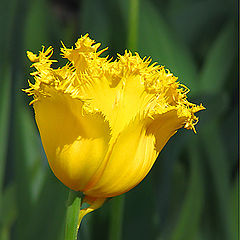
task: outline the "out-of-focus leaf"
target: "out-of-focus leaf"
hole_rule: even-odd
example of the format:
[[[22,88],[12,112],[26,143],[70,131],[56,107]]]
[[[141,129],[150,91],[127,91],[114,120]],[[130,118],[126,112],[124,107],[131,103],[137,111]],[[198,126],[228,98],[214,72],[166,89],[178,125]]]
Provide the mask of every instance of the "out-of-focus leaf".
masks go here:
[[[223,90],[224,82],[230,79],[227,77],[232,67],[233,62],[236,50],[236,44],[234,36],[234,26],[232,22],[231,24],[227,24],[225,28],[223,29],[210,50],[205,62],[200,76],[198,92],[199,90],[201,93],[210,94],[214,94],[218,93]]]
[[[125,207],[123,224],[123,237],[122,239],[126,240],[137,239],[141,240],[148,239],[154,239],[155,234],[155,225],[154,223],[156,219],[155,211],[157,202],[156,203],[156,198],[152,197],[154,194],[152,182],[152,175],[150,172],[147,177],[137,186],[127,193],[125,195]]]
[[[165,177],[166,180],[166,190],[160,185],[164,185],[165,182],[161,182],[157,183],[161,187],[158,192],[157,210],[159,211],[158,216],[159,214],[159,220],[158,226],[156,226],[158,238],[156,239],[169,239],[172,234],[177,220],[180,213],[181,207],[184,202],[184,197],[187,190],[187,184],[188,176],[186,176],[186,168],[183,163],[179,161],[180,157],[179,155],[175,162],[173,167],[172,172],[168,173],[169,174],[168,178]],[[158,173],[160,176],[165,169]],[[166,191],[161,192],[160,191],[161,189]],[[168,159],[171,161],[173,159]]]
[[[232,159],[232,162],[230,162],[231,166],[234,168],[239,160],[239,157],[237,149],[238,149],[238,138],[239,130],[237,126],[238,126],[238,115],[239,107],[237,106],[233,107],[235,108],[231,108],[231,112],[229,112],[221,126],[222,126],[222,130],[224,145],[229,159]]]
[[[3,240],[9,240],[10,238],[10,230],[13,223],[16,219],[17,215],[17,210],[16,197],[15,186],[12,184],[10,184],[4,191],[0,207],[1,216],[0,217],[0,239]]]
[[[231,195],[231,218],[233,219],[233,223],[231,227],[231,231],[233,232],[233,236],[232,240],[234,240],[238,238],[239,236],[239,218],[240,210],[239,206],[240,202],[239,187],[239,176],[236,176],[236,178],[234,181],[234,182]]]
[[[109,224],[109,217],[110,213],[109,212],[111,198],[110,200],[108,199],[103,205],[103,206],[89,214],[84,217],[82,222],[81,225],[79,233],[79,240],[83,239],[87,240],[98,239],[108,239],[108,231],[107,231]]]
[[[175,219],[178,214],[181,204],[183,200],[183,193],[185,192],[186,178],[185,170],[183,164],[179,162],[180,156],[182,152],[182,149],[188,140],[192,133],[182,130],[184,131],[179,131],[176,135],[172,137],[164,148],[161,152],[152,170],[154,175],[156,194],[155,192],[157,203],[156,208],[159,221],[157,227],[157,234],[161,236],[164,240],[172,229],[172,219]]]
[[[89,33],[91,38],[95,39],[98,42],[102,42],[104,48],[110,44],[111,27],[110,29],[111,20],[110,17],[108,13],[108,8],[107,3],[106,1],[90,0],[84,0],[82,4],[81,15],[80,14],[81,31],[79,34],[83,35],[87,33]]]
[[[14,142],[15,150],[13,156],[15,160],[14,164],[14,168],[16,183],[16,195],[19,211],[19,215],[18,220],[16,225],[17,229],[16,233],[20,239],[27,239],[28,231],[29,231],[27,227],[31,218],[32,208],[38,199],[43,186],[45,175],[45,169],[43,163],[43,157],[41,157],[41,147],[40,142],[33,119],[29,111],[26,110],[27,104],[25,108],[22,100],[19,96],[25,94],[20,92],[21,91],[19,88],[19,92],[16,97],[14,119]]]
[[[93,221],[95,216],[92,214],[91,214],[87,215],[87,216],[83,218],[79,232],[79,238],[87,240],[92,240],[93,238],[94,240],[93,235],[96,230],[97,229],[93,228]],[[101,228],[101,225],[100,227],[98,223],[99,228]]]
[[[11,41],[10,41],[12,33],[15,13],[17,9],[17,0],[10,0],[12,1],[6,0],[1,0],[0,15],[0,27],[1,31],[0,44],[1,48],[0,49],[0,68],[3,67],[3,63],[4,63],[9,60],[10,54],[11,49],[13,49],[13,46],[11,46]]]
[[[21,109],[22,110],[17,110],[18,126],[17,130],[20,143],[21,149],[24,155],[24,160],[27,173],[27,177],[31,180],[28,185],[29,185],[29,189],[32,202],[35,202],[38,198],[42,187],[46,172],[46,167],[44,165],[44,154],[41,145],[40,140],[34,120],[33,116],[29,113],[31,112],[25,108],[32,108],[26,105],[24,106],[21,100],[19,100],[17,109]],[[23,92],[19,94],[24,94]],[[46,165],[46,160],[45,164]]]
[[[232,224],[230,216],[230,176],[230,168],[232,160],[227,157],[224,144],[223,143],[218,122],[217,121],[213,121],[208,123],[201,131],[198,136],[201,136],[202,141],[206,154],[208,158],[206,162],[209,168],[212,180],[212,184],[213,188],[212,190],[215,198],[214,203],[215,210],[218,213],[214,216],[216,221],[218,221],[217,228],[216,236],[222,239],[233,239],[233,234],[231,230],[231,226]]]
[[[172,237],[171,239],[175,240],[194,239],[197,235],[199,228],[200,219],[202,211],[204,196],[204,191],[202,169],[200,158],[200,153],[198,149],[198,143],[196,139],[193,139],[189,145],[190,170],[190,174],[189,185],[183,204],[177,224],[175,228],[172,233]]]
[[[1,197],[3,189],[3,184],[5,168],[6,157],[7,153],[8,139],[9,128],[10,118],[10,112],[11,100],[10,96],[11,92],[11,85],[12,83],[10,66],[6,64],[6,67],[1,69],[0,70],[2,81],[0,89],[0,206],[1,204]]]
[[[38,240],[42,240],[63,239],[64,235],[66,206],[68,189],[60,182],[57,179],[53,174],[49,171],[46,177],[41,193],[38,198],[36,203],[31,209],[31,216],[30,221],[25,219],[25,227],[28,226],[28,230],[25,240],[31,240],[33,239]]]
[[[230,101],[229,94],[226,92],[222,92],[224,93],[219,93],[215,95],[205,95],[207,96],[201,95],[202,96],[192,98],[193,102],[197,102],[197,103],[201,102],[206,109],[196,114],[199,118],[199,122],[196,126],[197,133],[199,129],[201,132],[201,128],[209,124],[209,121],[215,120],[220,118],[228,109],[230,105]]]
[[[32,0],[34,1],[29,1],[29,11],[27,12],[25,29],[24,36],[24,49],[26,50],[35,51],[40,50],[41,46],[43,45],[48,46],[49,44],[48,40],[49,38],[48,29],[49,31],[49,23],[48,18],[49,14],[48,7],[45,0],[37,1],[39,0]]]
[[[170,69],[180,80],[183,83],[192,90],[197,89],[196,74],[196,66],[193,58],[188,48],[183,44],[180,41],[174,34],[164,20],[157,9],[152,5],[150,1],[143,0],[140,4],[139,42],[139,47],[140,53],[144,56],[151,56],[155,62],[156,61]]]
[[[138,27],[139,13],[139,0],[131,0],[129,6],[129,14],[128,29],[128,33],[127,48],[131,51],[133,52],[137,50],[138,34],[139,25]]]
[[[178,36],[187,44],[195,47],[204,37],[206,40],[206,36],[211,37],[211,34],[215,34],[215,33],[219,28],[221,24],[221,19],[231,15],[234,7],[232,1],[205,0],[201,1],[183,1],[173,0],[168,2],[169,3],[166,9],[167,13],[167,17],[174,29]]]
[[[122,230],[124,211],[124,204],[125,198],[123,194],[122,196],[114,197],[116,198],[112,199],[110,205],[111,203],[110,221],[110,227],[109,236],[109,240],[121,240],[122,238]]]

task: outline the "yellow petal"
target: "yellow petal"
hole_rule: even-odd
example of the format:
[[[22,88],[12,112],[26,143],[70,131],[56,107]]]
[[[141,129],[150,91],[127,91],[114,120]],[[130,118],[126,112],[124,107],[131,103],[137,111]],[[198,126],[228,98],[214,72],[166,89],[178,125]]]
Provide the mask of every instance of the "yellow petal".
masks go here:
[[[147,128],[147,133],[155,136],[156,140],[155,148],[158,153],[160,152],[172,135],[173,136],[177,131],[177,130],[184,126],[185,122],[186,122],[186,118],[182,117],[179,117],[176,110],[172,110],[163,114],[159,114],[154,120],[149,121]]]
[[[97,197],[112,197],[123,193],[129,190],[139,183],[144,178],[151,168],[156,159],[157,155],[155,148],[155,137],[151,134],[146,134],[146,129],[143,122],[138,119],[130,124],[124,131],[120,133],[118,137],[110,148],[101,169],[100,168],[97,176],[96,174],[90,183],[84,191],[86,195]]]
[[[43,97],[41,100],[34,103],[35,116],[41,137],[43,145],[45,151],[50,165],[54,173],[65,185],[74,190],[82,190],[101,163],[104,156],[107,150],[109,138],[109,128],[107,123],[101,115],[97,114],[92,115],[92,114],[83,113],[82,102],[76,99],[72,99],[68,96],[63,96],[56,94],[49,97]]]
[[[113,137],[110,142],[111,143],[107,154],[101,165],[83,192],[88,196],[101,197],[112,197],[128,191],[139,183],[147,175],[155,161],[159,153],[166,144],[169,139],[176,133],[178,129],[184,126],[188,120],[189,112],[179,114],[177,110],[173,108],[173,110],[154,116],[154,119],[149,118],[145,119],[137,118],[129,124],[129,126],[124,129],[114,141]]]

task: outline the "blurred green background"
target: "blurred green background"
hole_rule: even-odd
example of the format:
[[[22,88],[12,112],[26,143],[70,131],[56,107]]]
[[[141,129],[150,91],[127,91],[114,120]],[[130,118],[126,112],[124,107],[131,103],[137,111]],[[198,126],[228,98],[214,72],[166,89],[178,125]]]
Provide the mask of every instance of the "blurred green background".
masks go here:
[[[238,32],[237,1],[215,0],[139,0],[139,9],[133,9],[132,15],[138,12],[138,29],[135,48],[142,56],[151,56],[154,60],[170,69],[192,91],[188,94],[190,101],[206,106],[206,110],[199,113],[200,121],[197,126],[197,135],[187,130],[180,130],[168,143],[160,154],[153,168],[144,181],[125,195],[124,203],[119,197],[106,202],[102,208],[84,218],[80,232],[80,239],[89,240],[98,239],[121,240],[140,239],[161,240],[230,240],[237,239],[238,223],[238,62]],[[129,45],[130,1],[126,0],[18,0],[0,0],[0,147],[0,240],[18,239],[22,240],[37,239],[52,240],[64,240],[65,211],[68,189],[56,179],[49,167],[42,148],[32,109],[28,104],[31,100],[20,90],[27,87],[27,81],[30,77],[30,63],[26,56],[27,49],[37,53],[43,45],[51,45],[55,48],[54,58],[59,59],[60,39],[70,48],[80,36],[88,32],[91,38],[102,43],[102,47],[109,47],[108,55],[116,57],[116,53],[122,53]],[[115,230],[114,222],[121,220],[122,215],[122,228]],[[118,206],[119,201],[123,206]]]

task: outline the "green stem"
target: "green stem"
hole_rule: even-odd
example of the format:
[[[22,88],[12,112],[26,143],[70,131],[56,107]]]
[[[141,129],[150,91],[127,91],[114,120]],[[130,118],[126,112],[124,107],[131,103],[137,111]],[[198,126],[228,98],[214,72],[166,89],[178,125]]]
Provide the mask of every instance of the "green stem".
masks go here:
[[[109,240],[121,240],[122,238],[122,227],[124,208],[124,195],[123,195],[116,197],[111,200],[110,224]]]
[[[78,229],[78,223],[79,213],[81,205],[81,196],[80,192],[77,192],[70,190],[69,193],[67,204],[66,222],[65,229],[65,240],[75,240],[77,239]]]
[[[139,0],[130,0],[129,15],[129,23],[128,40],[127,45],[128,49],[134,52],[137,48],[138,28],[138,23],[139,5]]]

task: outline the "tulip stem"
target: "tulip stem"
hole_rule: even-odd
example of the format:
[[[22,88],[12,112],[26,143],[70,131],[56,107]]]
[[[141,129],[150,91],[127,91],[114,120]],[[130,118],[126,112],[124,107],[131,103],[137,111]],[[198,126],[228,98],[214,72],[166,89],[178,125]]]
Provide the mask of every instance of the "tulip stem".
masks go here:
[[[110,213],[110,227],[109,236],[109,240],[121,240],[122,238],[122,227],[124,208],[124,200],[125,196],[124,195],[120,195],[122,196],[115,197],[111,200]]]
[[[75,240],[77,239],[78,229],[78,221],[79,213],[81,205],[81,194],[82,193],[71,190],[69,192],[67,203],[66,221],[65,230],[65,240]]]

